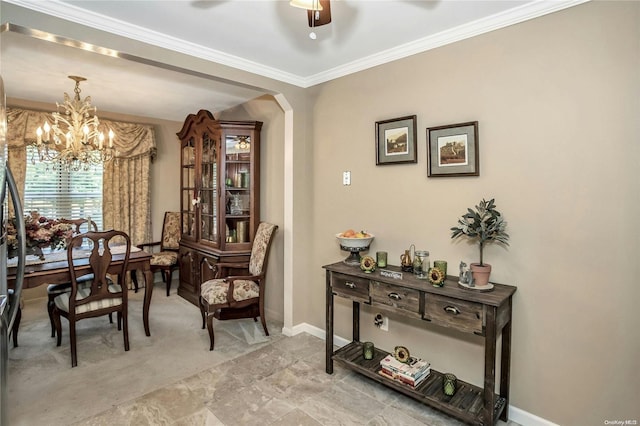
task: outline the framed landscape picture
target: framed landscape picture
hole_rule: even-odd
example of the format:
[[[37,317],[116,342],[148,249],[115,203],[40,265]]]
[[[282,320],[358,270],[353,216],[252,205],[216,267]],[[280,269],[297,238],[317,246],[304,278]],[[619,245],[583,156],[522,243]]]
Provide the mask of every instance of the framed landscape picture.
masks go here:
[[[478,126],[478,121],[427,128],[428,172],[428,177],[465,176],[479,176]]]
[[[416,115],[409,116],[376,122],[376,165],[394,164],[403,163],[417,163]]]

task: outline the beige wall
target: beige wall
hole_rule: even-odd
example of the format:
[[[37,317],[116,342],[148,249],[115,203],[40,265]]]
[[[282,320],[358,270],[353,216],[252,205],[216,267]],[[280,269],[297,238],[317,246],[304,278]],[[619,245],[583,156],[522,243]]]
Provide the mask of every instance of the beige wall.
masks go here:
[[[460,215],[483,198],[494,198],[507,221],[512,244],[507,250],[496,246],[485,249],[485,260],[494,265],[493,280],[518,286],[514,299],[512,375],[512,405],[562,425],[600,425],[610,419],[639,419],[640,339],[637,305],[640,295],[635,279],[640,273],[636,256],[640,249],[639,232],[632,227],[640,213],[638,170],[640,122],[640,2],[593,2],[335,80],[315,88],[313,148],[314,266],[308,273],[314,281],[308,292],[308,322],[324,329],[324,276],[321,265],[345,258],[332,235],[347,228],[366,229],[377,235],[369,253],[387,249],[394,264],[410,244],[430,251],[431,259],[446,259],[455,271],[460,259],[477,260],[477,249],[463,241],[451,242],[449,229]],[[402,322],[392,316],[388,333],[372,329],[372,310],[364,308],[361,340],[371,340],[388,350],[401,343],[430,360],[437,370],[455,372],[460,378],[482,384],[482,351],[479,340],[417,322]],[[479,120],[480,177],[427,178],[426,127]],[[374,122],[412,114],[418,117],[418,164],[375,166]],[[337,335],[350,337],[350,304],[341,303],[337,308]],[[341,172],[352,171],[352,186],[341,185]]]
[[[3,18],[17,23],[247,83],[284,94],[294,112],[292,152],[279,146],[284,134],[281,114],[270,100],[261,99],[225,113],[270,122],[262,141],[280,152],[267,154],[266,163],[275,173],[262,179],[282,185],[263,185],[263,219],[292,225],[280,229],[274,252],[281,257],[289,245],[290,258],[270,259],[288,274],[287,262],[292,262],[292,288],[281,291],[293,300],[293,325],[307,323],[324,330],[324,272],[320,266],[345,258],[332,235],[346,228],[365,228],[377,235],[370,251],[388,250],[393,261],[412,243],[455,267],[460,259],[475,260],[477,250],[463,241],[451,242],[449,230],[461,213],[484,197],[494,197],[509,223],[510,248],[488,247],[484,255],[494,268],[493,280],[515,285],[512,372],[512,405],[559,424],[603,424],[604,420],[640,418],[637,408],[640,344],[635,307],[640,294],[632,278],[640,274],[634,255],[640,250],[638,232],[627,228],[640,213],[637,178],[640,80],[640,4],[636,2],[592,2],[342,78],[305,90],[250,74],[44,17],[2,4]],[[388,333],[372,327],[372,309],[363,308],[361,336],[388,350],[401,343],[430,360],[438,370],[455,372],[462,380],[482,383],[482,349],[479,338],[392,317]],[[480,177],[435,179],[426,177],[426,127],[476,120],[480,123]],[[418,164],[375,166],[374,122],[411,114],[418,115]],[[178,153],[172,136],[181,126],[166,123],[161,133],[166,156],[160,154],[153,173],[171,172],[172,164],[156,165]],[[178,197],[153,186],[154,235],[161,212],[178,206]],[[336,304],[337,335],[350,337],[350,304]],[[267,310],[277,316],[282,304],[275,292],[269,295]],[[341,186],[341,172],[352,171],[352,186]],[[292,200],[286,200],[286,185],[292,185]]]

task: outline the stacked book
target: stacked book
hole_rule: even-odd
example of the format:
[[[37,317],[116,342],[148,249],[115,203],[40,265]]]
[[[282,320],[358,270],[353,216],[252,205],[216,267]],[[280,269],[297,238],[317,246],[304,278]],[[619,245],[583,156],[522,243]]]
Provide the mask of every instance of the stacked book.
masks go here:
[[[430,375],[430,364],[426,361],[412,357],[405,363],[399,361],[390,354],[380,361],[381,370],[379,370],[379,374],[390,379],[395,380],[416,388],[418,386]]]

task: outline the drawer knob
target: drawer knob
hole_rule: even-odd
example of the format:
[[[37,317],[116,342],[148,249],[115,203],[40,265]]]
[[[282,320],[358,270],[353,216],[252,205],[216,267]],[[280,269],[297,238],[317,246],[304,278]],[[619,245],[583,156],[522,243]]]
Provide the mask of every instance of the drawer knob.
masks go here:
[[[444,306],[444,311],[451,314],[456,315],[460,314],[460,312],[458,308],[453,306],[446,306],[445,308]]]
[[[398,294],[394,292],[390,293],[389,292],[388,297],[391,299],[397,301],[401,300],[401,296]]]
[[[352,282],[345,282],[345,286],[351,289],[352,289],[356,288],[356,284]]]

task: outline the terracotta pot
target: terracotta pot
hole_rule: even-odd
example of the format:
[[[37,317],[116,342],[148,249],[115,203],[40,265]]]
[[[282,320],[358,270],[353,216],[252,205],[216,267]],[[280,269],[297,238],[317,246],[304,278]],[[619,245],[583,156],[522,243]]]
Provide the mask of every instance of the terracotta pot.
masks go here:
[[[479,263],[472,263],[470,266],[475,286],[481,286],[479,287],[485,286],[489,283],[489,279],[491,271],[491,265],[487,264],[480,265]]]

